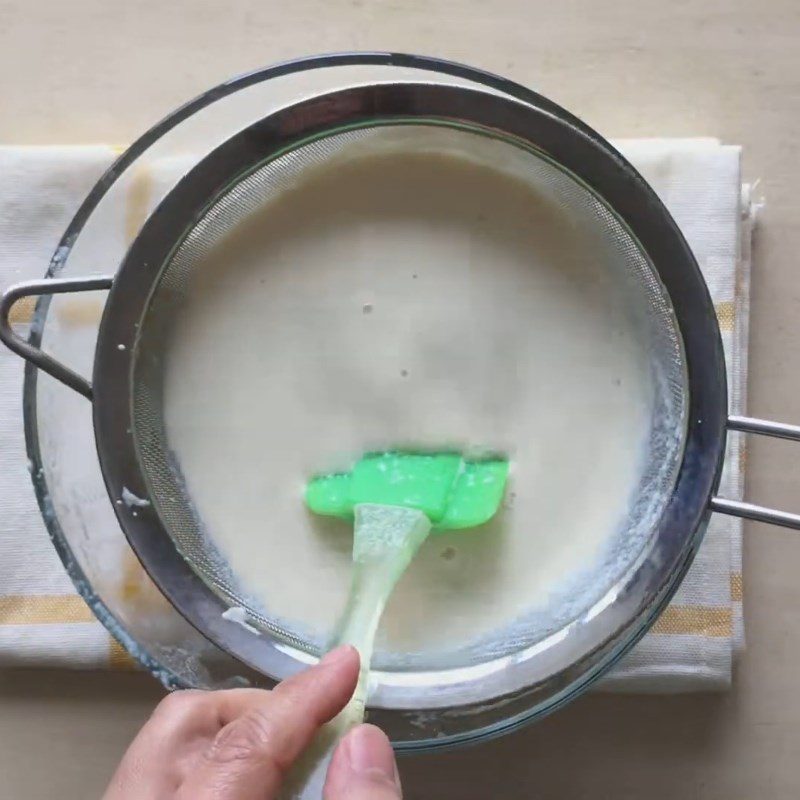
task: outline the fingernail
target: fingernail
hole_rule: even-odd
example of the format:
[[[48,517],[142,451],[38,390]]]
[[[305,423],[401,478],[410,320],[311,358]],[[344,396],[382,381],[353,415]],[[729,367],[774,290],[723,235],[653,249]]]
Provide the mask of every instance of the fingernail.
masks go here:
[[[354,649],[351,645],[342,645],[327,653],[319,662],[320,666],[331,666],[352,657],[352,653]]]
[[[380,729],[371,725],[361,725],[353,730],[347,737],[349,762],[352,770],[356,773],[367,774],[379,777],[399,787],[399,781],[394,754],[388,739]]]

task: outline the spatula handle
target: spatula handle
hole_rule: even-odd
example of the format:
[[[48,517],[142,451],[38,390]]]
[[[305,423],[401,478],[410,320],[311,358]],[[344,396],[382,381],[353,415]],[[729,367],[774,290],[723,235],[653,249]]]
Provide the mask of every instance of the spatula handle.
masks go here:
[[[359,651],[361,666],[358,682],[352,698],[341,712],[321,730],[300,764],[290,774],[284,800],[320,800],[329,763],[337,745],[347,732],[364,720],[369,684],[369,670],[378,624],[391,592],[430,530],[430,522],[422,512],[401,507],[364,504],[355,507],[355,522],[352,577],[349,597],[331,648],[349,643]]]

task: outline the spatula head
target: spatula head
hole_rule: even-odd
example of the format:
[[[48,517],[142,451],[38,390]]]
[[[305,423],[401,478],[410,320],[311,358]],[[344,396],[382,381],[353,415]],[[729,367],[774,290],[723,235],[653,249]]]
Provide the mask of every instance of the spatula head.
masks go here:
[[[501,503],[508,475],[508,460],[500,458],[469,460],[456,453],[418,453],[386,452],[366,455],[358,461],[350,472],[316,476],[310,480],[306,488],[306,502],[311,511],[323,515],[352,518],[355,506],[364,503],[413,508],[425,512],[436,530],[468,528],[483,524],[493,517]]]

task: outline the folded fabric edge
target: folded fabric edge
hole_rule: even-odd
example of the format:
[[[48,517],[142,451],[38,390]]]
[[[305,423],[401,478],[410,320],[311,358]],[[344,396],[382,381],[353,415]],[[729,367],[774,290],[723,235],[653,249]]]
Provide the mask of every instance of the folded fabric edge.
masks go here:
[[[21,145],[19,149],[30,151],[34,150],[40,152],[46,150],[63,154],[65,150],[82,151],[94,151],[99,147],[107,148],[118,153],[119,149],[104,145],[34,146]],[[674,140],[675,139],[665,140],[668,146],[678,142],[684,142],[687,149],[699,149],[711,147],[728,147],[719,144],[718,140],[710,138],[698,138],[696,139]],[[653,144],[660,140],[635,139],[633,140],[618,140],[628,147],[634,147],[638,146],[652,148]],[[630,678],[624,678],[627,682]]]

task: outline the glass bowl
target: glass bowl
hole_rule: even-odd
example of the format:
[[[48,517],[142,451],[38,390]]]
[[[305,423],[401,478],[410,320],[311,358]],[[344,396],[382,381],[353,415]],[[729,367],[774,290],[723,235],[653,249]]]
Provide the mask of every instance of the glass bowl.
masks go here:
[[[271,682],[211,643],[177,613],[143,571],[120,528],[106,490],[96,453],[91,403],[29,364],[26,368],[24,402],[26,438],[35,489],[50,536],[75,585],[101,621],[134,658],[169,688],[188,687],[211,689],[243,685],[270,686]],[[332,90],[400,80],[426,81],[478,88],[525,102],[527,90],[501,78],[458,65],[429,58],[381,53],[361,53],[317,57],[285,63],[244,75],[212,89],[171,114],[132,145],[105,174],[86,199],[55,252],[47,275],[65,277],[114,273],[149,214],[193,164],[236,133],[282,107]],[[675,536],[676,568],[668,581],[654,589],[649,607],[641,614],[623,597],[620,601],[620,633],[592,654],[591,666],[579,663],[559,677],[558,684],[525,688],[464,711],[445,707],[371,709],[370,718],[387,731],[399,749],[426,749],[450,746],[499,734],[557,708],[584,690],[638,640],[671,594],[702,535],[708,514],[689,530]],[[91,293],[44,298],[38,303],[31,338],[60,361],[85,375],[91,374],[105,295]]]

